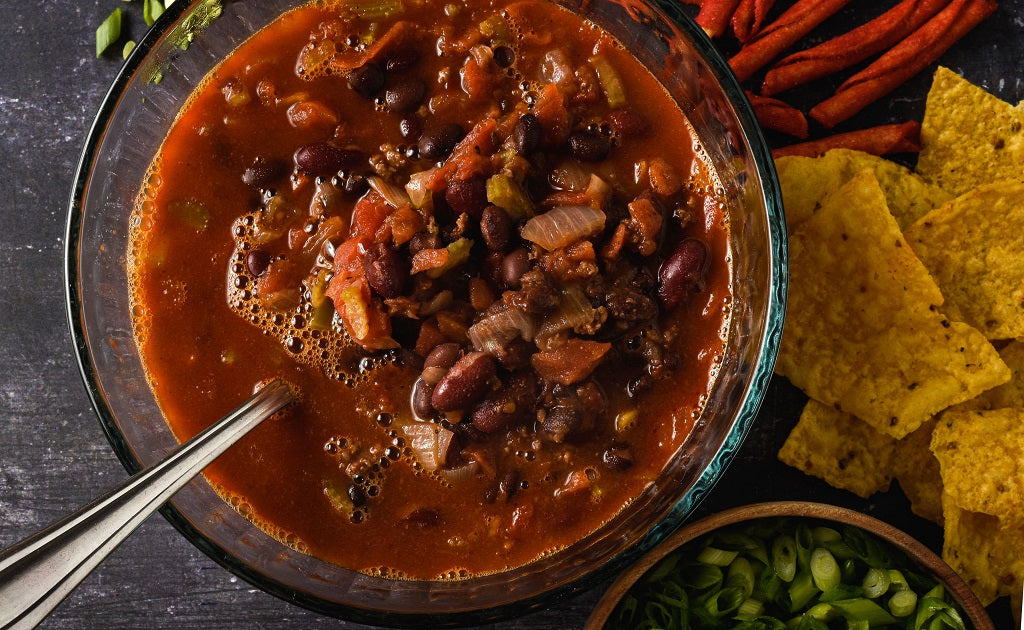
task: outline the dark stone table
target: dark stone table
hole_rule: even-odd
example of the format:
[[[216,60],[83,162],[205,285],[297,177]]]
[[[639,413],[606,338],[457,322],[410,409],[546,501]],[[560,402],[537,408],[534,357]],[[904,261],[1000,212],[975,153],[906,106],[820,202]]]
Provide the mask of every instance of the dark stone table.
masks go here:
[[[81,382],[67,325],[63,271],[65,220],[72,178],[88,128],[120,61],[118,54],[95,59],[93,30],[114,7],[122,6],[134,16],[126,24],[137,37],[144,31],[139,7],[112,0],[13,2],[0,2],[0,27],[4,51],[0,59],[0,369],[0,547],[9,545],[92,499],[127,476],[106,442]],[[216,628],[357,627],[314,614],[256,590],[217,565],[180,536],[161,516],[149,519],[42,624],[48,628]],[[773,457],[799,412],[802,399],[784,380],[772,384],[757,425],[740,453],[700,513],[764,499],[815,499],[845,505],[890,521],[939,551],[942,533],[938,527],[911,515],[902,494],[896,489],[865,501],[780,465]],[[1024,0],[1002,0],[999,11],[943,57],[942,61],[1011,103],[1024,99]],[[920,117],[929,80],[926,72],[845,125],[849,129]],[[605,585],[547,609],[493,628],[581,628]],[[855,22],[858,12],[877,12],[895,1],[854,3],[813,35],[839,31]],[[831,87],[828,81],[794,96],[807,106]],[[999,628],[1011,627],[1005,599],[992,609]]]

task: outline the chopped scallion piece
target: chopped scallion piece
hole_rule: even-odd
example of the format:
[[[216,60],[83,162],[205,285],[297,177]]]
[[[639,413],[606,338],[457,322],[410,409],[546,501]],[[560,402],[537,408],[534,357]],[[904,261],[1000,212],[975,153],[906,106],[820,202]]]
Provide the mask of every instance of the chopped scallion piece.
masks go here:
[[[888,601],[888,608],[891,614],[896,617],[906,617],[915,611],[917,603],[917,595],[911,590],[897,590]]]
[[[137,43],[133,40],[128,40],[125,44],[122,50],[122,56],[125,60],[135,47]]]
[[[104,20],[96,30],[96,54],[97,58],[119,38],[121,33],[121,8],[115,8],[113,12]]]
[[[723,567],[728,567],[737,556],[739,552],[720,549],[714,547],[708,546],[697,556],[697,561],[704,564],[708,564]]]
[[[839,565],[830,552],[820,547],[813,550],[810,561],[810,569],[814,583],[822,591],[827,591],[839,585],[841,581],[841,574]]]
[[[147,26],[152,26],[158,17],[164,12],[165,8],[162,0],[143,0],[143,17]]]
[[[871,568],[866,573],[862,581],[862,586],[864,590],[864,596],[874,600],[888,591],[890,583],[888,572],[882,569]]]
[[[772,564],[777,575],[785,582],[791,582],[796,574],[796,545],[794,539],[788,535],[783,535],[778,537],[773,541],[772,548]]]

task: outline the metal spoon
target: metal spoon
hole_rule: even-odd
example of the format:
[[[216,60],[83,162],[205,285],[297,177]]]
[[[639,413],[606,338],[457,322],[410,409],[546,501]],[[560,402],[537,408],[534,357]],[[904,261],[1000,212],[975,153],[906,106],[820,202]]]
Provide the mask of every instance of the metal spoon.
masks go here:
[[[127,482],[71,515],[0,553],[0,628],[33,628],[87,575],[143,521],[209,463],[262,421],[292,401],[292,392],[283,381],[274,379],[234,411],[189,441],[180,446],[155,465],[134,475]]]

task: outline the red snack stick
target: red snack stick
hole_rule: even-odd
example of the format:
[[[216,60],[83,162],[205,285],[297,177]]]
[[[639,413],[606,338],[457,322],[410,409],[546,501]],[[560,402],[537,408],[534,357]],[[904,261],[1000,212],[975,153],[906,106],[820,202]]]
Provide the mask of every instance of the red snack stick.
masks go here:
[[[887,94],[935,61],[958,40],[994,11],[997,5],[994,0],[954,0],[948,6],[909,36],[863,70],[851,77],[838,88],[835,95],[811,109],[810,116],[825,126],[831,128],[854,115],[871,103]]]
[[[850,132],[832,135],[821,139],[787,146],[772,151],[773,158],[792,156],[818,157],[830,149],[841,148],[857,150],[879,156],[894,153],[910,153],[920,151],[920,124],[914,121],[909,121],[905,123],[886,125]]]
[[[744,46],[729,60],[729,64],[741,82],[746,80],[758,70],[766,65],[786,49],[812,30],[847,4],[850,0],[799,0]]]
[[[700,5],[700,10],[695,19],[696,23],[713,39],[717,38],[724,34],[730,19],[740,0],[703,0]]]
[[[740,0],[739,4],[730,21],[730,25],[735,36],[741,43],[745,43],[750,39],[758,34],[767,14],[774,4],[775,0]]]
[[[809,49],[787,56],[772,67],[766,75],[760,92],[767,97],[850,67],[897,44],[912,33],[947,5],[951,0],[904,0],[878,17],[848,32]]]
[[[808,134],[808,124],[805,116],[801,111],[778,99],[760,96],[747,91],[746,94],[752,105],[759,122],[763,127],[784,133],[802,139],[806,138]]]

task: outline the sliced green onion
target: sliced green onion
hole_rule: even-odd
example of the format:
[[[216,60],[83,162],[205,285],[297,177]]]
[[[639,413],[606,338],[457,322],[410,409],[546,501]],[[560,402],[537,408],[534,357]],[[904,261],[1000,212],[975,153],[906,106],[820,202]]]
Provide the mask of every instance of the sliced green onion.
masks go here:
[[[810,559],[814,546],[813,536],[809,527],[803,523],[799,523],[796,528],[794,538],[797,557],[797,563],[800,570],[809,570],[810,564]]]
[[[137,43],[133,40],[128,40],[125,44],[122,50],[122,58],[126,59],[135,47]]]
[[[897,590],[888,601],[888,609],[893,616],[899,618],[908,616],[915,611],[917,603],[917,595],[911,590]]]
[[[864,590],[864,596],[871,599],[876,599],[888,591],[890,584],[889,573],[885,570],[881,569],[871,568],[866,573],[862,581],[862,586]]]
[[[791,583],[787,591],[789,599],[789,611],[795,613],[802,609],[816,596],[821,592],[815,585],[813,578],[809,572],[800,572],[795,577]]]
[[[755,577],[753,569],[749,560],[742,556],[738,556],[730,563],[725,580],[725,585],[739,588],[742,590],[744,598],[749,598],[753,592],[755,583]]]
[[[723,531],[716,534],[715,539],[715,543],[727,549],[734,549],[754,558],[767,565],[769,562],[767,550],[764,542],[744,532]]]
[[[824,602],[832,602],[838,600],[859,598],[864,596],[864,591],[860,586],[845,584],[840,584],[835,587],[826,591],[819,597],[819,601]]]
[[[723,581],[723,574],[721,568],[715,565],[703,564],[695,564],[683,577],[683,583],[696,589],[702,591],[720,585]]]
[[[752,598],[748,598],[740,604],[736,611],[737,618],[742,618],[752,620],[762,614],[765,609],[763,602]]]
[[[725,587],[710,596],[706,601],[704,605],[705,609],[714,617],[722,617],[733,612],[742,604],[745,599],[742,589],[738,587]]]
[[[804,614],[819,620],[827,622],[833,620],[839,616],[838,610],[829,603],[818,603],[807,610]]]
[[[714,547],[708,546],[702,550],[696,559],[700,563],[713,565],[721,567],[728,567],[737,556],[739,552],[719,549]]]
[[[889,569],[887,572],[890,583],[890,589],[895,590],[909,590],[910,588],[906,579],[902,572],[896,569]]]
[[[872,626],[896,623],[896,619],[887,611],[872,600],[864,598],[846,600],[838,600],[830,603],[840,610],[842,615],[848,619],[865,619]]]
[[[815,527],[811,530],[813,543],[818,546],[826,546],[831,543],[836,543],[842,541],[842,536],[839,531],[831,527],[819,526],[820,527]]]
[[[152,26],[156,19],[164,12],[165,8],[163,2],[160,0],[143,0],[143,17],[147,26]]]
[[[853,619],[855,620],[847,619],[847,630],[869,630],[870,626],[869,621],[862,619]]]
[[[122,16],[120,8],[115,8],[111,14],[102,22],[96,30],[95,36],[96,40],[96,56],[97,58],[119,38],[121,33],[121,18]]]
[[[839,585],[841,581],[841,574],[839,565],[830,552],[823,548],[818,547],[814,549],[811,555],[810,562],[810,570],[815,586],[822,591],[827,591]]]
[[[791,582],[796,574],[796,545],[794,539],[790,536],[786,535],[782,535],[775,538],[772,545],[772,565],[777,575],[785,582]]]

